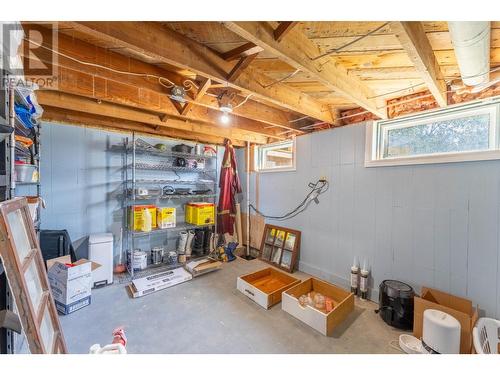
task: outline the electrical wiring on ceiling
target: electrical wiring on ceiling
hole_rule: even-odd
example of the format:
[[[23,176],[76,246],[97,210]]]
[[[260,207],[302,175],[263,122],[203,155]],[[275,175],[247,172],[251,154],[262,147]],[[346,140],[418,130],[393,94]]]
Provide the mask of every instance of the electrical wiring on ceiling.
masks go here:
[[[235,106],[234,105],[233,110],[237,108],[238,108],[246,103],[250,98],[250,97],[254,95],[255,94],[251,93],[247,95],[244,100]]]
[[[276,80],[269,84],[265,85],[259,84],[261,87],[266,88],[272,87],[274,85],[285,81],[291,78],[297,74],[300,70],[298,67],[295,71],[284,77],[278,80]]]
[[[309,118],[310,116],[307,115],[293,120],[287,121],[290,123],[298,122],[305,119]]]
[[[318,197],[323,194],[328,190],[329,186],[328,181],[322,179],[318,179],[315,183],[309,182],[308,186],[311,190],[299,205],[290,211],[283,215],[279,216],[266,215],[255,207],[253,204],[249,204],[249,207],[255,211],[259,215],[267,219],[271,219],[281,221],[287,220],[292,218],[298,215],[306,210],[311,202],[314,202],[319,205],[319,201]]]
[[[158,83],[167,88],[172,88],[177,85],[168,79],[164,77],[152,74],[135,72],[124,71],[104,66],[99,64],[83,61],[51,48],[43,45],[27,38],[24,38],[24,40],[37,46],[44,49],[48,50],[61,56],[68,59],[83,65],[88,66],[94,67],[110,71],[119,74],[156,79]],[[189,78],[182,83],[186,90],[189,91],[194,87],[198,89],[198,85]]]
[[[389,24],[391,22],[385,22],[385,23],[378,27],[372,30],[366,34],[362,35],[355,39],[339,47],[330,50],[320,55],[313,58],[310,58],[310,60],[315,61],[324,57],[328,56],[332,54],[340,51],[358,42],[375,33],[383,28]]]
[[[367,98],[368,99],[373,99],[382,97],[405,91],[410,90],[417,87],[427,85],[423,82],[418,84],[412,85],[408,87],[403,88],[392,91],[377,95],[372,96]]]

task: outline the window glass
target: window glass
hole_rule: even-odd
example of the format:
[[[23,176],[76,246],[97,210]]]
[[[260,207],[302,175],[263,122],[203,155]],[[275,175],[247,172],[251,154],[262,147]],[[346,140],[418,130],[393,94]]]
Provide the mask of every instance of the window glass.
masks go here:
[[[500,100],[480,102],[445,108],[395,119],[382,120],[367,124],[365,155],[365,167],[442,163],[500,159]]]
[[[257,160],[258,169],[262,171],[294,169],[295,151],[295,144],[294,140],[288,141],[260,146],[258,147]]]
[[[17,208],[17,210],[7,213],[7,220],[9,224],[14,243],[21,263],[29,253],[32,247],[31,246],[27,231],[21,210]]]
[[[481,114],[439,121],[434,121],[412,126],[397,127],[387,130],[385,135],[384,154],[384,158],[439,153],[447,153],[473,151],[488,150],[490,147],[490,113]]]
[[[45,349],[47,353],[52,353],[54,343],[53,343],[55,335],[55,331],[50,314],[48,303],[44,311],[42,321],[40,327],[40,331],[42,339]]]
[[[41,280],[34,260],[31,260],[30,264],[25,273],[25,279],[28,292],[35,311],[38,311],[39,306],[42,296],[43,291],[41,284]]]

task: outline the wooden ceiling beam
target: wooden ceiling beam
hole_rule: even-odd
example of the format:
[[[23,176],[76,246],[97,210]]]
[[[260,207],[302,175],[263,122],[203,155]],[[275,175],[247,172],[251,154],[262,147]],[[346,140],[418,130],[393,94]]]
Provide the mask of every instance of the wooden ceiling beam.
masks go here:
[[[421,22],[417,21],[406,21],[404,22],[391,22],[390,26],[392,30],[408,55],[421,77],[436,100],[440,107],[446,107],[447,103],[446,84],[443,75],[423,26]]]
[[[185,104],[180,113],[182,115],[187,115],[195,103],[200,101],[210,87],[211,85],[211,80],[208,78],[202,78],[202,83],[192,101],[185,103]]]
[[[240,58],[258,53],[262,51],[262,48],[250,42],[249,42],[240,46],[221,54],[222,58],[227,61],[231,61],[236,60]]]
[[[255,53],[255,54],[243,57],[239,60],[229,74],[228,73],[227,81],[232,82],[239,78],[240,76],[244,71],[257,56],[258,54],[259,53]]]
[[[128,120],[163,127],[201,134],[245,141],[249,141],[255,143],[264,144],[268,142],[268,138],[264,135],[236,128],[223,128],[201,123],[197,123],[187,120],[182,120],[170,118],[164,121],[156,114],[136,109],[110,103],[104,102],[99,103],[95,100],[74,95],[58,92],[46,90],[37,91],[37,98],[41,106],[47,106],[69,110],[76,110],[94,115],[109,117],[121,120]]]
[[[150,59],[183,69],[188,70],[217,82],[227,82],[226,78],[233,68],[233,64],[225,60],[208,47],[154,22],[62,22],[60,27],[68,27],[99,40],[133,51],[135,54],[144,56],[144,59]],[[235,81],[227,83],[229,86],[247,93],[251,93],[260,99],[281,107],[327,122],[332,122],[331,115],[325,105],[298,90],[281,83],[277,83],[272,79],[259,71],[251,67],[247,68]]]
[[[225,127],[219,124],[220,112],[209,108],[193,107],[189,116],[181,116],[177,111],[176,107],[167,94],[108,79],[101,76],[96,76],[83,72],[62,67],[56,66],[58,85],[56,91],[125,106],[154,113],[164,122],[171,119],[175,123],[183,123],[204,124],[207,128],[207,134],[211,134],[221,129],[225,131]],[[250,135],[259,134],[279,140],[284,138],[276,131],[265,129],[261,123],[242,117],[232,116],[231,128],[248,131]]]
[[[277,42],[281,42],[281,40],[300,22],[292,21],[282,21],[281,23],[280,21],[278,27],[274,30],[273,35],[274,33],[274,38]]]
[[[220,110],[202,107],[193,105],[193,101],[188,102],[183,106],[190,105],[194,107],[189,114],[180,115],[174,102],[168,97],[168,91],[156,81],[141,77],[120,74],[104,69],[83,65],[61,56],[58,61],[58,65],[53,65],[53,69],[57,74],[57,90],[63,92],[132,107],[156,112],[165,119],[169,118],[206,123],[211,126],[222,127],[220,123]],[[276,130],[271,130],[264,129],[264,124],[248,118],[236,116],[232,116],[231,126],[249,131],[253,133],[260,133],[268,137],[273,137],[277,140],[283,139]],[[132,61],[118,54],[114,59],[109,59],[109,55],[98,55],[92,56],[87,49],[83,48],[78,51],[83,54],[89,53],[88,57],[94,61],[105,61],[112,62],[113,69],[123,69],[130,66]],[[67,47],[61,38],[60,49],[66,55],[71,56]],[[206,92],[209,85],[202,85],[195,96],[195,101],[199,94]],[[38,57],[42,62],[51,63],[50,58],[41,53]],[[182,84],[180,80],[174,80],[176,84]],[[179,105],[181,112],[184,108]],[[153,74],[159,74],[153,70]]]
[[[338,93],[381,118],[387,117],[382,100],[371,99],[374,95],[373,91],[355,76],[348,74],[347,70],[332,63],[329,57],[318,60],[313,59],[319,55],[318,47],[299,30],[290,30],[287,35],[281,42],[277,42],[274,37],[274,30],[268,22],[223,22],[227,28],[249,41],[261,47],[293,67],[309,74],[327,88]]]
[[[85,56],[84,61],[95,62],[111,68],[132,72],[141,72],[156,76],[164,77],[176,84],[181,86],[186,79],[184,76],[132,58],[104,49],[74,38],[59,33],[58,44],[59,50],[68,55],[74,57]],[[298,117],[287,112],[249,99],[244,105],[239,107],[233,111],[233,115],[265,124],[271,124],[281,128],[294,129],[301,133],[296,124],[288,122]],[[93,74],[97,77],[101,77],[133,85],[138,89],[149,89],[166,96],[168,90],[156,80],[140,77],[113,73],[108,70],[90,67],[65,58],[60,56],[58,61],[60,65],[71,69]],[[196,96],[196,105],[191,106],[191,110],[183,114],[195,117],[203,116],[208,107],[218,117],[218,104],[210,95]],[[47,54],[47,62],[51,61]],[[212,82],[210,89],[214,87]]]
[[[132,58],[116,53],[59,33],[58,38],[58,49],[65,55],[79,60],[98,64],[113,70],[86,65],[60,55],[58,59],[58,75],[63,87],[70,93],[106,100],[164,113],[168,117],[186,118],[197,121],[203,121],[220,126],[220,113],[218,104],[206,96],[202,96],[195,93],[184,106],[176,105],[181,103],[170,100],[168,96],[170,90],[161,84],[156,77],[167,78],[161,81],[166,85],[169,81],[182,87],[187,78],[180,75]],[[232,126],[240,126],[246,129],[258,132],[263,128],[263,124],[273,123],[281,127],[293,128],[295,124],[287,122],[294,118],[288,113],[254,101],[247,101],[244,106],[239,107],[234,113]],[[37,58],[48,64],[53,63],[51,53],[40,47]],[[201,91],[205,93],[208,88],[203,85],[204,76],[197,81]],[[148,74],[149,77],[125,74],[126,72]],[[273,132],[263,130],[264,134],[272,136]],[[187,104],[188,108],[182,113]]]
[[[98,115],[53,107],[45,105],[42,120],[64,124],[71,124],[93,128],[122,132],[134,132],[150,136],[161,136],[170,138],[192,140],[192,141],[222,145],[224,142],[224,138],[205,134],[180,130],[157,126],[139,122],[121,119],[116,119]],[[234,146],[245,146],[246,142],[236,139],[232,140]]]

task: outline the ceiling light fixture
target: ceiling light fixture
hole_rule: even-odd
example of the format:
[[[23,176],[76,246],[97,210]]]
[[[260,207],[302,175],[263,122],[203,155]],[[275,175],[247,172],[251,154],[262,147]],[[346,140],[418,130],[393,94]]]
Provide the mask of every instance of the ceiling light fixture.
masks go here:
[[[225,112],[224,112],[220,118],[221,122],[225,125],[227,125],[230,121],[229,115]]]
[[[230,121],[229,112],[230,114],[233,110],[233,108],[231,104],[227,103],[223,104],[220,104],[220,106],[219,108],[223,113],[220,119],[223,124],[228,124]]]
[[[175,85],[171,90],[171,96],[170,94],[171,99],[175,100],[181,103],[185,103],[186,102],[185,98],[186,94],[186,90],[183,87]]]

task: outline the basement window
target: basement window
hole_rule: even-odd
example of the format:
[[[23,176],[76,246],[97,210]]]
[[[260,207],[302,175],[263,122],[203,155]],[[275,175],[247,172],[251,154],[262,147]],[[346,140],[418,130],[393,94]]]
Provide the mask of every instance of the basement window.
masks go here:
[[[440,163],[479,160],[500,159],[499,104],[490,102],[438,110],[429,113],[392,120],[383,120],[372,123],[367,130],[365,157],[365,166],[369,167],[374,166],[415,164]]]
[[[296,147],[294,139],[286,141],[263,145],[256,147],[255,153],[256,169],[260,172],[287,171],[295,170],[295,151]]]

